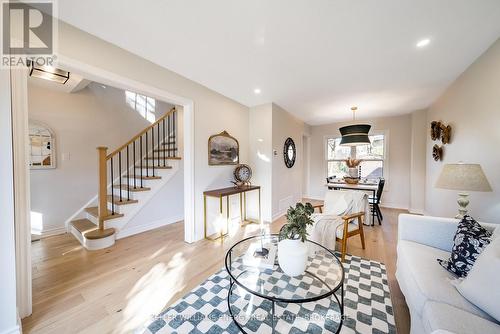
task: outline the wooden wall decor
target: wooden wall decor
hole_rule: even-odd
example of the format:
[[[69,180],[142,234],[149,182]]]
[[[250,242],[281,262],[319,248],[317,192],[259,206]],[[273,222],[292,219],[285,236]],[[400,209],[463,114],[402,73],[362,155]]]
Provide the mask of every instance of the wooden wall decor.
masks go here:
[[[443,145],[449,144],[451,139],[451,135],[452,129],[450,125],[446,125],[440,121],[431,121],[430,136],[433,141],[440,140]],[[443,146],[435,145],[433,147],[432,154],[434,161],[441,161],[443,156]]]
[[[431,124],[431,133],[430,131],[431,140],[436,141],[434,140],[438,140],[441,136],[441,122],[439,121],[432,121]]]
[[[442,124],[441,131],[441,140],[443,144],[447,144],[450,142],[452,129],[450,125],[444,126],[446,125]]]
[[[432,121],[431,124],[430,134],[431,138],[432,141],[441,140],[442,144],[447,144],[450,142],[452,129],[450,125],[445,125],[443,122],[439,121]]]
[[[443,147],[436,144],[433,146],[432,155],[435,161],[441,161],[443,157]]]

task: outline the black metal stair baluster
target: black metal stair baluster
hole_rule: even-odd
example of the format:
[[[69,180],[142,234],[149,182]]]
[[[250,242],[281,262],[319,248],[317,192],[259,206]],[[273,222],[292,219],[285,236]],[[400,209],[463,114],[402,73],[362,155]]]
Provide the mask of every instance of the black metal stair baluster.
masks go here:
[[[166,165],[166,153],[164,145],[162,148],[163,156],[163,167],[167,166]],[[162,119],[163,136],[163,141],[161,142],[165,143],[165,118]]]
[[[140,157],[140,187],[143,188],[143,153],[143,145],[142,134],[140,137]]]
[[[119,164],[118,168],[119,178],[119,202],[122,202],[122,165],[121,150],[118,154],[119,158]]]
[[[112,204],[112,215],[114,215],[114,192],[113,187],[114,179],[113,162],[113,157],[111,157],[110,162],[111,180]]]
[[[130,188],[131,188],[130,183],[130,179],[129,156],[129,144],[127,144],[126,151],[126,156],[127,162],[126,166],[127,170],[127,201],[131,200],[130,199]]]
[[[157,149],[160,150],[160,123],[158,123],[157,126]],[[160,156],[161,155],[161,151],[158,151],[157,154],[157,166],[159,167],[161,165]]]
[[[176,111],[174,111],[173,114],[173,140],[174,140],[173,145],[174,155],[172,156],[176,157],[177,155],[177,145],[176,128]]]
[[[149,158],[148,153],[149,155],[148,146],[148,133],[146,130],[145,137],[145,146],[146,164],[146,177],[150,176],[149,175]]]
[[[170,113],[167,117],[167,126],[168,124],[167,131],[167,145],[164,147],[166,148],[168,157],[172,156],[171,155],[170,150],[170,144],[171,146],[170,140],[171,132],[170,134],[171,124],[171,120],[170,118],[171,116]]]
[[[154,125],[151,129],[151,139],[152,157],[152,175],[154,178],[155,174],[155,160],[154,143]]]
[[[133,161],[134,171],[133,169],[134,177],[134,189],[136,189],[136,178],[135,176],[137,175],[136,168],[137,170],[136,161],[136,142],[134,139],[133,144]]]

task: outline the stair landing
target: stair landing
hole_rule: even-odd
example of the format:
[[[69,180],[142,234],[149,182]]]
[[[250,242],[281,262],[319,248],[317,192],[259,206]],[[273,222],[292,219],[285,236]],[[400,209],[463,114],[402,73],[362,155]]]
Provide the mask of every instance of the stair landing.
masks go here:
[[[115,229],[111,228],[101,230],[93,223],[87,219],[79,219],[71,222],[70,225],[71,232],[84,246],[86,248],[90,250],[95,250],[104,248],[109,247],[113,245],[115,241]]]

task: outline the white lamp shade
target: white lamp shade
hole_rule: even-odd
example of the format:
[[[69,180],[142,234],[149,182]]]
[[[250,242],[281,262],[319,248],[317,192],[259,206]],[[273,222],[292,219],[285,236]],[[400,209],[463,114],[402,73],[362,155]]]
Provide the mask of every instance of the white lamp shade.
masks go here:
[[[478,164],[471,164],[459,163],[457,164],[445,164],[441,173],[436,183],[436,187],[438,188],[462,191],[469,191],[490,192],[492,189],[480,165]]]

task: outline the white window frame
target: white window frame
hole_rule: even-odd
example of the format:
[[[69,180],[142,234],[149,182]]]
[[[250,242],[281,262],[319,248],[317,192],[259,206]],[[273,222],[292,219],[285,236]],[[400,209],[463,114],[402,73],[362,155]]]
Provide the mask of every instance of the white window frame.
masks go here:
[[[156,101],[154,98],[141,94],[136,93],[131,91],[126,91],[126,102],[137,112],[145,119],[151,123],[154,123],[156,120]],[[144,105],[141,109],[137,104],[139,97],[143,101]]]
[[[363,161],[382,161],[383,167],[383,178],[387,181],[389,177],[389,144],[388,146],[389,138],[389,130],[382,131],[371,131],[370,136],[379,135],[384,135],[384,155],[383,159],[360,159]],[[328,162],[335,162],[344,161],[347,159],[328,159],[328,140],[341,138],[341,134],[337,135],[324,136],[324,159],[325,163],[324,167],[325,175],[324,179],[328,178]]]

